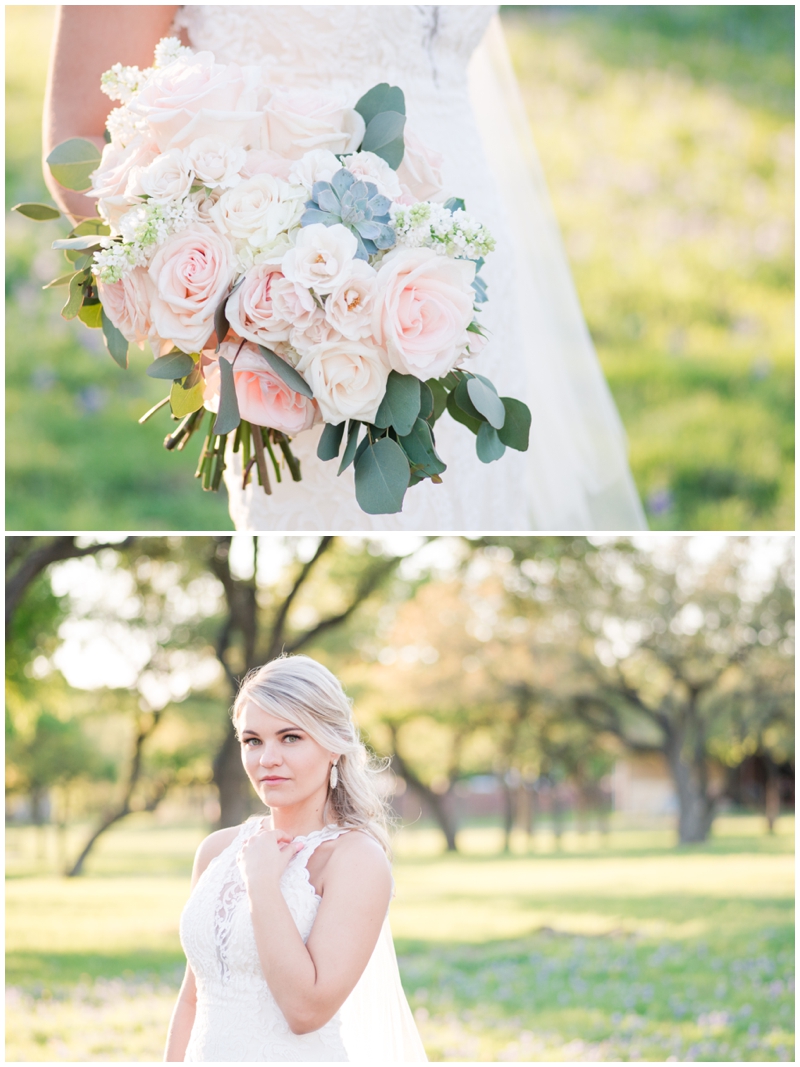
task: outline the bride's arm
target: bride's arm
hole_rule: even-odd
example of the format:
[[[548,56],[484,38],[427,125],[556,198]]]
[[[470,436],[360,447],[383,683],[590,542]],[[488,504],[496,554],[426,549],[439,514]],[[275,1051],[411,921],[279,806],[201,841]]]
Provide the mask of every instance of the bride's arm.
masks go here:
[[[58,8],[45,100],[43,126],[43,158],[58,144],[73,137],[87,138],[102,149],[105,120],[114,103],[100,91],[100,75],[117,62],[144,68],[152,65],[154,48],[160,38],[168,34],[178,7],[154,5],[139,6],[115,5],[84,6],[80,5],[63,5]],[[74,216],[96,216],[96,202],[92,199],[64,189],[53,179],[46,164],[44,172],[46,182],[59,208]]]
[[[264,978],[294,1034],[304,1034],[317,1030],[330,1020],[354,988],[375,948],[391,897],[391,874],[388,861],[378,843],[364,833],[350,832],[339,838],[325,866],[323,897],[308,942],[304,944],[279,887],[280,875],[286,863],[277,859],[278,847],[274,844],[275,862],[266,854],[264,865],[254,863],[246,878],[256,942]],[[256,844],[263,835],[255,835],[248,843]]]

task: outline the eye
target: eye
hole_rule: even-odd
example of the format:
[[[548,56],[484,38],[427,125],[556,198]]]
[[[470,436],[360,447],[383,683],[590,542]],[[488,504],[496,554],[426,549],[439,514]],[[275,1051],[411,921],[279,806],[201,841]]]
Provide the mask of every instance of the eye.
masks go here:
[[[246,747],[251,747],[255,744],[259,744],[261,743],[259,739],[254,737],[250,737],[243,740],[242,744]]]
[[[283,738],[284,741],[294,742],[297,741],[301,741],[302,739],[301,735],[291,734],[286,734]]]

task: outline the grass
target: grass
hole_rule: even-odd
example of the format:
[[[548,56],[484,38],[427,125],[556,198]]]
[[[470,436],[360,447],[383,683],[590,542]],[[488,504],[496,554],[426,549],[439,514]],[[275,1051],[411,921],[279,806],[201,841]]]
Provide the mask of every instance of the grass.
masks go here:
[[[431,1060],[777,1060],[793,1058],[793,819],[781,819],[776,836],[764,836],[762,820],[730,817],[718,820],[712,840],[703,847],[675,850],[667,831],[614,830],[605,845],[598,836],[567,833],[559,853],[544,834],[530,853],[520,837],[509,856],[498,856],[499,833],[490,828],[471,828],[462,833],[462,855],[441,856],[435,830],[406,829],[398,840],[392,921],[404,983]],[[7,837],[7,1060],[146,1060],[159,1058],[166,1024],[183,967],[176,923],[186,897],[192,854],[204,831],[198,826],[156,828],[151,817],[138,816],[102,839],[83,879],[63,880],[42,873],[54,858],[54,840],[38,841],[32,829],[10,828]]]
[[[632,470],[654,529],[789,529],[793,527],[793,9],[789,7],[619,7],[508,8],[503,13],[509,43],[588,322],[629,435]],[[196,454],[167,455],[159,443],[171,423],[163,412],[143,428],[135,419],[161,396],[161,386],[143,376],[143,357],[124,374],[104,355],[94,334],[59,319],[60,295],[39,289],[62,266],[48,246],[61,227],[10,218],[7,241],[7,529],[230,529],[224,495],[202,494],[191,477]],[[7,9],[7,204],[46,196],[39,169],[39,120],[53,8],[16,6]]]

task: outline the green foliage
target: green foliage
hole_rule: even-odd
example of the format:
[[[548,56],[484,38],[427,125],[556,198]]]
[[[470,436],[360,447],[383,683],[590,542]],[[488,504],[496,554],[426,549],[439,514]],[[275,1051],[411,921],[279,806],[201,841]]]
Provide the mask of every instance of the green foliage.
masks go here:
[[[90,176],[100,162],[100,153],[93,143],[81,138],[72,138],[56,146],[47,157],[46,162],[54,178],[65,188],[80,192],[91,188]]]
[[[404,375],[392,370],[387,381],[385,394],[376,414],[374,422],[375,426],[381,429],[392,427],[398,436],[403,437],[409,434],[420,412],[421,404],[420,380],[412,375]]]
[[[47,221],[61,217],[61,212],[56,208],[50,205],[33,203],[24,203],[15,205],[12,209],[22,215],[36,221]]]
[[[344,433],[345,423],[344,421],[336,425],[328,423],[324,425],[318,445],[317,452],[318,457],[325,462],[338,457],[339,452]]]
[[[389,514],[399,512],[402,508],[403,498],[410,479],[410,470],[408,461],[401,447],[388,436],[373,443],[369,443],[355,465],[355,493],[359,506],[368,514]]]
[[[270,367],[290,388],[308,398],[313,400],[313,392],[305,380],[288,362],[264,346],[258,345],[259,351]]]
[[[505,29],[588,324],[627,431],[634,476],[646,506],[652,529],[790,529],[794,526],[793,127],[794,71],[792,8],[785,7],[618,7],[505,10]]]

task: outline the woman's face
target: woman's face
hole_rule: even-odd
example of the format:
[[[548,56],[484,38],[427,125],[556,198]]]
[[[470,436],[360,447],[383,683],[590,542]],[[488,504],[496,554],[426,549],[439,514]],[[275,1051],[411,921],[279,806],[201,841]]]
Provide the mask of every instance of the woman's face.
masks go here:
[[[273,716],[251,702],[246,702],[237,719],[244,768],[258,795],[266,805],[272,808],[291,806],[306,801],[318,791],[326,796],[330,767],[336,756],[325,749],[304,730],[288,721]]]

